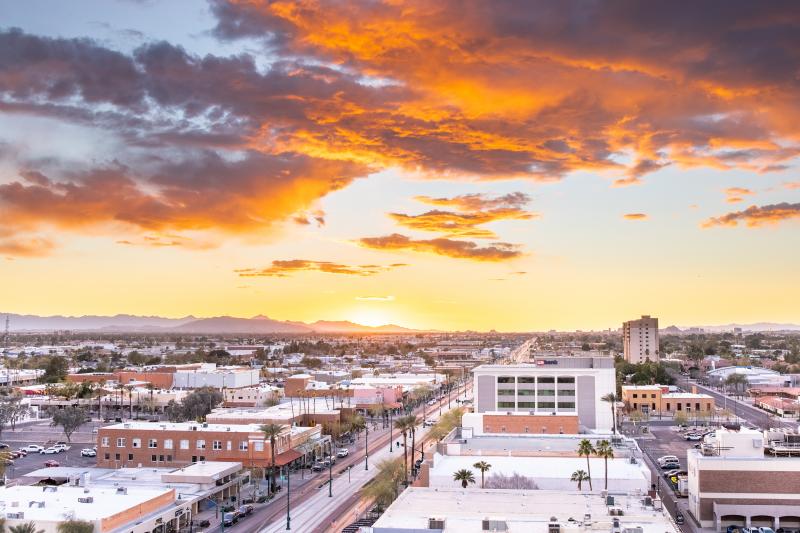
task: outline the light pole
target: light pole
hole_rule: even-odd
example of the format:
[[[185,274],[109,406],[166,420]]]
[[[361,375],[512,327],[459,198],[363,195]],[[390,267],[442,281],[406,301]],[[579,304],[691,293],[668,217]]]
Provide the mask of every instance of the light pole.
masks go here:
[[[291,520],[290,515],[290,469],[287,463],[287,503],[286,526],[286,530],[291,530],[290,523]]]
[[[365,470],[368,470],[368,430],[369,424],[365,422]]]
[[[391,408],[389,411],[389,421],[390,437],[389,441],[390,443],[390,447],[389,449],[390,453],[393,452],[393,439],[392,435],[393,427],[393,412]]]
[[[329,465],[329,497],[332,497],[332,485],[333,481],[332,476],[332,466],[333,462],[332,447],[332,441],[330,445],[329,443],[329,455],[328,459]]]

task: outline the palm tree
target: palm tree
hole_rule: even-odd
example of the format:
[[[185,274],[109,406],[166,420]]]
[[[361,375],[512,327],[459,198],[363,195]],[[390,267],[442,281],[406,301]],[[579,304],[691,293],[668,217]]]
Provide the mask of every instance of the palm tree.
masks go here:
[[[604,459],[605,467],[605,490],[608,490],[608,458],[614,458],[614,453],[613,448],[610,443],[606,440],[602,440],[597,443],[595,454],[599,457]]]
[[[38,529],[34,521],[29,522],[9,527],[10,533],[44,533],[44,530]]]
[[[484,482],[485,472],[491,469],[491,464],[484,461],[479,461],[481,462],[477,462],[472,466],[481,472],[481,488],[484,489]]]
[[[588,439],[582,439],[579,444],[578,448],[578,452],[579,456],[586,456],[587,466],[587,473],[590,489],[593,490],[591,478],[590,462],[589,460],[590,456],[594,454],[595,450],[591,443]]]
[[[276,488],[275,479],[275,456],[276,438],[280,435],[283,430],[283,426],[271,423],[260,426],[260,430],[264,433],[266,439],[268,439],[270,443],[271,457],[270,474],[269,487],[270,493],[274,493]]]
[[[577,482],[578,486],[578,490],[581,491],[582,489],[582,482],[588,480],[590,481],[590,477],[586,472],[581,469],[574,471],[569,481]]]
[[[404,480],[407,486],[408,482],[408,466],[407,443],[407,439],[410,428],[410,421],[408,416],[398,418],[394,423],[394,427],[403,435],[404,457]]]
[[[93,533],[94,529],[94,524],[91,522],[80,520],[67,520],[58,524],[57,529],[58,533]]]
[[[408,420],[409,429],[411,436],[412,440],[411,451],[411,461],[412,469],[415,464],[414,460],[415,456],[415,435],[417,426],[421,423],[419,418],[415,415],[412,414],[407,416]]]
[[[737,396],[741,396],[740,391],[740,386],[746,386],[748,383],[747,377],[743,374],[737,373],[733,373],[727,377],[725,381],[726,385],[733,385]]]
[[[153,396],[155,387],[152,382],[148,382],[146,386],[146,388],[149,392],[149,411],[152,416],[154,406],[153,401]]]
[[[609,403],[611,408],[612,414],[612,431],[615,436],[616,434],[616,403],[619,401],[615,393],[609,393],[601,397],[601,400]]]
[[[474,473],[470,470],[462,469],[455,472],[453,476],[454,481],[460,481],[463,488],[467,488],[469,483],[475,483]]]

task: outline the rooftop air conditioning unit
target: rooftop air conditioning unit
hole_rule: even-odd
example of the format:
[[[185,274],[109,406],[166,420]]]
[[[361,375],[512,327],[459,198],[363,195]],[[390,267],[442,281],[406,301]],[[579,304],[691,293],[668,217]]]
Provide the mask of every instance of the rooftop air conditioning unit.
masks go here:
[[[428,529],[435,530],[444,530],[445,526],[445,518],[429,518],[428,523]]]
[[[88,496],[90,497],[84,497],[78,498],[78,502],[81,503],[88,503],[86,504],[93,503],[93,501],[94,501],[92,496]]]

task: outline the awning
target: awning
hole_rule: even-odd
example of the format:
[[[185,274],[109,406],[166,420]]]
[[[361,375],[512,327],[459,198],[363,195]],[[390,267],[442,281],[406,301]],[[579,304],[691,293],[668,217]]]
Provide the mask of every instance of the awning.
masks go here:
[[[282,466],[287,464],[303,456],[303,454],[294,449],[290,450],[277,455],[275,459],[275,464],[278,466]]]

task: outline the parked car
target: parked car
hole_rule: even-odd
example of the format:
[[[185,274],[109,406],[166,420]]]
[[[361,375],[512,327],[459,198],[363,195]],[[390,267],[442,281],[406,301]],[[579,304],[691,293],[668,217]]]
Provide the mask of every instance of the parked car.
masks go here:
[[[231,512],[227,512],[229,513],[224,513],[223,517],[223,521],[224,526],[229,527],[234,525],[238,520],[238,518],[235,513]]]
[[[349,454],[349,449],[345,448],[340,448],[337,452],[337,457],[342,458],[347,457]]]
[[[680,525],[684,524],[685,519],[683,514],[680,512],[679,511],[676,515],[676,519],[675,520],[678,525]]]
[[[679,462],[679,460],[677,456],[673,455],[664,455],[666,456],[662,456],[657,459],[658,464],[661,465],[666,461]]]
[[[0,443],[0,449],[6,449],[10,447],[8,444],[4,443]]]
[[[210,526],[210,521],[208,520],[200,520],[202,521],[198,522],[198,527],[203,528],[211,527]]]
[[[40,452],[44,449],[44,447],[39,445],[34,444],[30,444],[32,445],[29,445],[24,448],[27,452],[31,452],[35,453]]]
[[[245,516],[250,514],[254,511],[254,507],[255,506],[247,504],[249,505],[243,505],[239,507],[239,512],[241,516]]]
[[[15,451],[20,454],[22,457],[27,456],[28,452],[26,449],[22,448]]]
[[[65,452],[69,450],[71,446],[69,446],[64,443],[57,443],[52,447],[60,451],[61,452]]]
[[[318,461],[313,464],[311,468],[312,471],[315,472],[321,471],[323,468],[323,463]]]
[[[740,530],[741,526],[733,525],[729,525],[726,529],[726,533],[740,533]]]
[[[670,469],[679,469],[680,465],[679,461],[675,460],[677,461],[671,461],[665,462],[660,465],[661,468],[665,470]]]
[[[428,402],[429,407],[430,406],[432,406],[436,404],[436,400],[434,399],[433,399]]]
[[[688,441],[699,441],[703,439],[703,435],[694,433],[690,433],[686,435],[685,439]]]
[[[46,460],[44,464],[45,467],[59,467],[60,465],[60,463],[58,461],[54,460]]]
[[[96,457],[96,454],[97,455],[95,450],[91,448],[86,448],[81,450],[81,456],[84,457]]]
[[[775,531],[770,527],[758,527],[757,529],[758,533],[775,533]],[[752,528],[755,529],[757,528]]]
[[[49,448],[43,449],[38,452],[41,454],[56,454],[61,452],[62,451],[60,448],[50,447]]]

